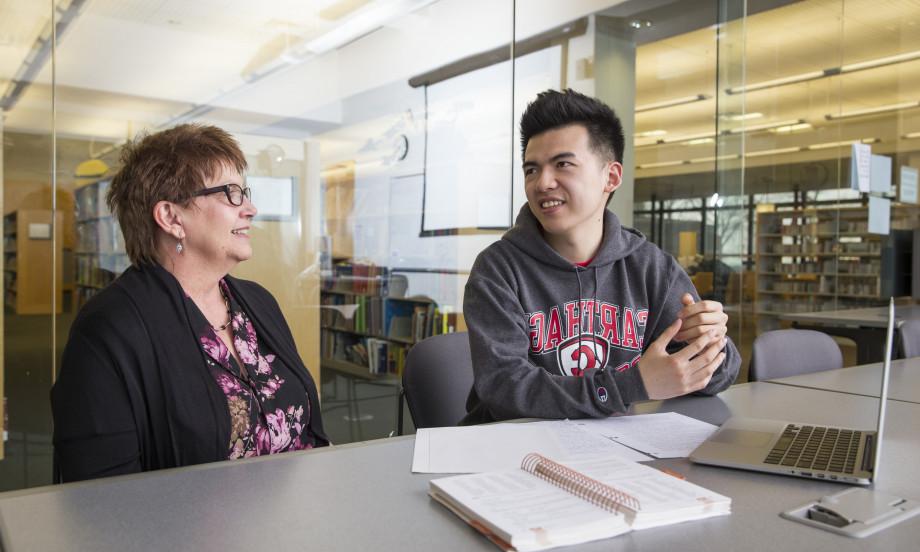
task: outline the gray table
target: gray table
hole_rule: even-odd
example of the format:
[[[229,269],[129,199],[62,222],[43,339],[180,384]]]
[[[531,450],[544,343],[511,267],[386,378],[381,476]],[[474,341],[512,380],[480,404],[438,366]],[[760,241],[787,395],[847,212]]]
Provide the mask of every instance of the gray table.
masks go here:
[[[888,306],[868,308],[782,314],[778,318],[794,322],[794,326],[802,328],[817,329],[826,333],[853,339],[857,345],[857,360],[859,365],[879,362],[884,358],[885,332],[887,326]],[[906,305],[895,307],[896,327],[907,320],[920,319],[920,305]]]
[[[869,364],[771,380],[766,383],[825,390],[879,398],[881,387],[882,363]],[[920,357],[892,361],[889,389],[889,399],[920,404]]]
[[[495,550],[494,546],[425,494],[430,476],[411,474],[412,436],[253,460],[229,462],[2,494],[0,498],[0,530],[3,550],[268,550]],[[846,488],[827,482],[694,465],[682,458],[651,463],[684,473],[689,480],[733,498],[732,515],[641,531],[581,546],[579,550],[679,550],[709,552],[727,550],[775,551],[808,549],[815,552],[834,552],[914,549],[920,534],[919,517],[863,540],[849,539],[781,519],[777,513],[822,495]],[[817,423],[845,423],[874,428],[877,400],[867,397],[760,382],[736,386],[716,398],[696,397],[637,405],[635,412],[676,411],[719,424],[731,413],[764,417],[786,415]],[[920,480],[914,468],[920,451],[920,405],[892,400],[889,404],[890,432],[885,434],[884,474],[876,489],[920,499]]]

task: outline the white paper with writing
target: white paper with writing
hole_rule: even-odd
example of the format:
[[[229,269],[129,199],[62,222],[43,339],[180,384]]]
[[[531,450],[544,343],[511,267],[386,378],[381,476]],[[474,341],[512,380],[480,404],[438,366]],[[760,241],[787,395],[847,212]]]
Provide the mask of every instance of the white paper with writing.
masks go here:
[[[614,456],[628,460],[637,461],[650,460],[647,456],[613,441],[596,432],[590,431],[571,421],[561,420],[524,423],[503,423],[474,426],[419,429],[416,434],[412,468],[413,473],[474,473],[517,468],[526,454],[535,452],[551,458],[565,459],[577,455],[592,454]]]
[[[850,171],[851,188],[863,192],[870,192],[871,163],[871,148],[869,144],[853,143],[852,145]]]
[[[658,458],[668,458],[685,457],[717,430],[717,426],[676,413],[670,412],[653,414],[614,417],[602,419],[580,420],[576,422],[588,429],[629,447]]]

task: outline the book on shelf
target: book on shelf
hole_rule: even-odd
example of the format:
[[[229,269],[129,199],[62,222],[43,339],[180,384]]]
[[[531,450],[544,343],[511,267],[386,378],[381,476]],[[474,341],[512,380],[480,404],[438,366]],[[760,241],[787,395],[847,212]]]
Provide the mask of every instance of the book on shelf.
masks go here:
[[[411,327],[412,331],[412,341],[418,342],[427,337],[432,335],[433,323],[435,306],[433,302],[426,304],[419,304],[415,305],[413,310]]]
[[[405,361],[410,345],[406,344],[393,342],[386,339],[362,336],[352,333],[323,329],[321,333],[321,356],[323,360],[331,360],[348,363],[357,368],[365,368],[370,375],[385,375],[392,374],[401,376],[405,366]]]
[[[368,263],[361,263],[346,261],[334,265],[330,276],[323,279],[322,284],[324,290],[365,295],[387,296],[388,292],[388,285],[390,274],[389,268]]]
[[[564,465],[537,454],[529,454],[523,459],[520,469],[463,475],[431,480],[429,490],[430,495],[504,550],[540,550],[613,537],[627,532],[722,515],[730,514],[731,499],[650,467],[613,456],[584,456],[568,459]]]
[[[438,335],[457,332],[466,330],[466,326],[463,322],[462,314],[454,312],[449,307],[445,307],[443,311],[435,308],[433,315],[432,335]]]

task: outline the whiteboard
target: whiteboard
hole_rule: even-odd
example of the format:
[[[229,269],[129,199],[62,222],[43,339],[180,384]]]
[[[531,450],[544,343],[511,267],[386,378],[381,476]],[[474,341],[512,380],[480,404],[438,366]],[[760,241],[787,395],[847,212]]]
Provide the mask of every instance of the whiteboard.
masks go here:
[[[422,233],[469,228],[507,228],[511,226],[514,211],[523,197],[523,182],[520,172],[521,163],[519,121],[524,108],[542,91],[560,86],[562,53],[561,46],[555,46],[515,59],[513,111],[511,62],[507,61],[464,74],[430,86],[427,90],[426,152]]]

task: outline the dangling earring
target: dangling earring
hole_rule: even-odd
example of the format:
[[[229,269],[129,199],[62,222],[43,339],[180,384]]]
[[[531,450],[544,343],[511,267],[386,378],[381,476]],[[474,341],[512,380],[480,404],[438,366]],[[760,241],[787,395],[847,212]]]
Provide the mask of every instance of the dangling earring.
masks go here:
[[[184,248],[180,240],[176,245],[176,250],[177,254],[182,254]]]

